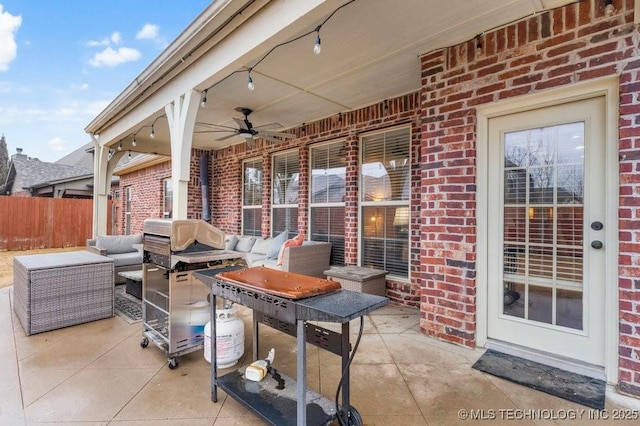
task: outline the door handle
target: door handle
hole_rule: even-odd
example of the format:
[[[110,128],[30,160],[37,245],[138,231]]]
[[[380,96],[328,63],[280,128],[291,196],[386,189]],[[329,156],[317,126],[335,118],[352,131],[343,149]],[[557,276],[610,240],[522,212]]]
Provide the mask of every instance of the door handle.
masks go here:
[[[591,242],[591,247],[598,250],[603,248],[603,244],[602,242],[598,240],[595,240]]]

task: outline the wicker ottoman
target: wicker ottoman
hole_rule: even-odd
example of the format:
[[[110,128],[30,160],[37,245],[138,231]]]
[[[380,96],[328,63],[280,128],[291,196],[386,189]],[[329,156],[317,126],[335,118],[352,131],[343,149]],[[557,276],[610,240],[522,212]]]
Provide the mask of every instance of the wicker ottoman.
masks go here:
[[[26,334],[29,335],[114,316],[114,265],[112,259],[85,251],[76,251],[36,255],[16,256],[14,260],[13,276],[14,292],[14,310]]]
[[[349,266],[332,266],[329,270],[323,271],[327,277],[339,282],[344,289],[354,291],[378,295],[385,296],[386,282],[386,277],[387,271],[351,265]]]

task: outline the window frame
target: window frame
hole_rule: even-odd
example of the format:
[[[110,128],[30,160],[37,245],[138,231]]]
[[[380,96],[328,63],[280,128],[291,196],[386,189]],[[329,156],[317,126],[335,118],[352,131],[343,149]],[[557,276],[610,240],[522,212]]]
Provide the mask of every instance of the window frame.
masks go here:
[[[347,166],[345,161],[344,167],[344,179],[343,198],[341,202],[314,202],[313,189],[314,153],[324,148],[330,150],[332,145],[342,145],[341,150],[343,153],[346,149],[346,140],[343,138],[314,144],[309,146],[309,156],[308,160],[309,164],[308,171],[309,171],[308,188],[309,193],[308,198],[308,227],[307,231],[308,239],[312,240],[313,234],[314,220],[313,208],[341,208],[343,217],[346,217],[346,205],[345,201],[346,193],[346,186]],[[345,236],[343,231],[342,238],[342,245],[341,254],[339,248],[334,244],[332,244],[332,260],[331,264],[339,265],[344,263],[346,258],[345,253]],[[336,234],[332,234],[330,228],[330,221],[327,233],[327,241],[332,242],[331,236]],[[334,261],[341,256],[342,263]],[[328,163],[331,163],[331,158],[327,155]]]
[[[298,229],[299,200],[297,195],[296,199],[297,203],[291,203],[275,204],[276,189],[275,186],[277,183],[275,177],[276,171],[276,161],[278,157],[289,157],[295,155],[297,170],[292,174],[297,174],[298,186],[298,194],[299,194],[300,161],[300,150],[297,148],[283,151],[272,154],[271,161],[271,192],[270,215],[271,221],[270,225],[271,229],[271,235],[274,236],[287,228],[280,230],[275,228],[275,210],[295,210],[295,224],[296,229],[288,229],[288,238],[292,238],[298,234]],[[290,185],[287,185],[285,191],[285,202],[288,189],[290,189]]]
[[[172,177],[162,179],[162,218],[169,219],[167,218],[172,218],[172,211],[173,210],[167,211],[168,203],[168,199],[167,194],[168,196],[167,186],[171,184],[170,193],[170,201],[169,205],[170,205],[172,209],[173,203],[173,192]]]
[[[400,125],[360,134],[359,143],[358,172],[358,242],[357,257],[358,265],[363,266],[365,246],[364,245],[369,237],[365,236],[366,219],[364,213],[366,207],[377,207],[383,210],[388,209],[396,209],[395,214],[397,214],[397,208],[406,207],[408,218],[408,222],[406,226],[401,226],[402,232],[406,234],[406,275],[401,275],[397,274],[392,271],[388,271],[388,276],[398,281],[405,281],[409,282],[411,279],[411,260],[410,256],[411,232],[411,193],[412,159],[412,143],[414,131],[411,125]],[[407,198],[399,200],[382,200],[378,201],[372,200],[368,201],[364,200],[364,192],[366,187],[363,182],[365,174],[363,173],[365,148],[366,138],[373,137],[383,134],[393,132],[405,129],[408,133],[407,138],[407,147],[408,154],[407,163],[408,167],[406,173],[404,185],[409,185],[402,190],[407,192]],[[385,247],[388,242],[401,242],[405,239],[391,238],[385,236],[381,237],[375,237],[375,239],[382,242],[385,248],[382,252],[384,256],[384,264],[388,264],[387,255],[389,249]],[[376,266],[373,268],[386,270],[386,267]],[[405,257],[405,252],[400,255]],[[388,219],[386,223],[390,223]]]
[[[257,231],[247,233],[245,229],[245,210],[259,210],[260,218],[260,228],[255,236],[261,236],[263,196],[264,197],[262,188],[264,184],[264,165],[262,157],[256,157],[247,159],[242,162],[242,175],[241,206],[241,235],[254,235]],[[246,186],[247,188],[246,179],[246,170],[248,164],[254,164],[260,166],[261,175],[259,181],[260,191],[259,204],[246,204],[245,201],[247,197]],[[258,169],[255,166],[254,169]]]

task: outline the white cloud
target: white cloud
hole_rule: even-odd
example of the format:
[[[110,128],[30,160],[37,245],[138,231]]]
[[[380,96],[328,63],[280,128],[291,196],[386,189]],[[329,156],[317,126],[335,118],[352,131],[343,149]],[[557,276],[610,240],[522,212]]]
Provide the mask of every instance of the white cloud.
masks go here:
[[[133,48],[121,47],[115,50],[110,47],[106,47],[103,51],[96,54],[94,56],[89,62],[93,67],[102,67],[104,66],[112,68],[121,64],[124,63],[138,60],[141,56],[139,51]]]
[[[87,46],[90,47],[103,46],[107,46],[111,43],[110,42],[109,38],[102,38],[104,39],[98,41],[96,40],[91,40],[86,43]]]
[[[47,142],[51,150],[56,151],[63,151],[67,150],[67,142],[62,139],[62,138],[58,137],[54,137],[54,138],[50,140]]]
[[[159,26],[152,24],[145,24],[139,31],[136,35],[136,39],[152,40],[156,40],[159,35]]]
[[[113,32],[109,37],[105,37],[100,40],[91,40],[86,43],[87,46],[90,47],[109,46],[111,43],[115,44],[119,44],[121,41],[121,34],[118,32]]]
[[[6,71],[9,64],[17,57],[17,46],[15,40],[15,36],[19,27],[21,26],[22,20],[22,16],[14,16],[3,10],[3,7],[0,3],[0,71]]]

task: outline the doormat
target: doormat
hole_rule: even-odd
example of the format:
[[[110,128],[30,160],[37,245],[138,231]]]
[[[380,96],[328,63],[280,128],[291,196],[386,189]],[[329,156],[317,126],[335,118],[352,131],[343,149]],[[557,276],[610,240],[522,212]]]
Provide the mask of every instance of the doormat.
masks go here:
[[[514,356],[488,349],[477,361],[472,368],[513,382],[540,391],[595,409],[604,409],[605,399],[605,381],[570,372]]]
[[[130,324],[136,323],[142,321],[142,315],[141,300],[125,292],[125,285],[120,285],[115,287],[115,298],[114,303],[115,313],[125,319]]]

